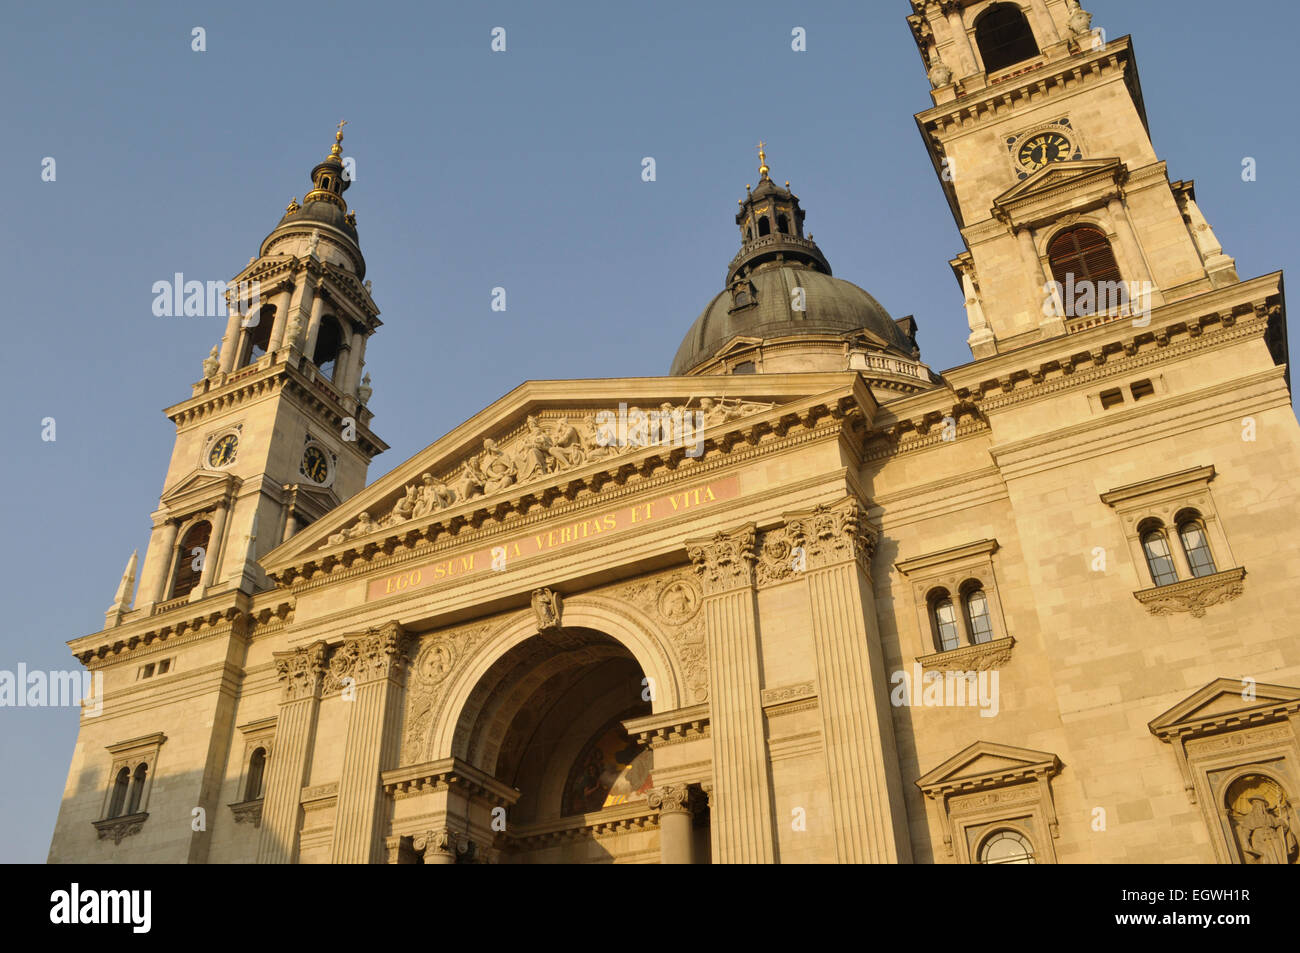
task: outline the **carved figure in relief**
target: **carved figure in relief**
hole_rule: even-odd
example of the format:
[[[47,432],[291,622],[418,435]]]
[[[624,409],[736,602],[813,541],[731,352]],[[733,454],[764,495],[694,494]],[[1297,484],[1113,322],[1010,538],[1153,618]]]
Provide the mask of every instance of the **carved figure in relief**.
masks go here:
[[[567,417],[561,417],[557,422],[554,435],[549,450],[550,455],[556,460],[560,469],[582,465],[584,461],[583,442],[582,438],[575,427],[569,422]]]
[[[453,488],[457,501],[464,501],[484,494],[486,479],[479,465],[478,458],[472,457],[466,461],[463,472]]]
[[[539,631],[558,628],[560,624],[560,596],[548,587],[534,590],[531,597],[532,606],[536,615]]]
[[[418,491],[418,498],[412,513],[412,518],[418,519],[438,509],[451,505],[455,499],[455,493],[444,484],[434,479],[430,473],[426,472],[421,477],[421,485]],[[412,488],[407,488],[409,493]]]
[[[1298,847],[1294,824],[1294,811],[1281,785],[1270,778],[1260,775],[1249,775],[1236,781],[1227,792],[1228,811],[1245,862],[1249,864],[1278,865],[1291,865],[1297,859]]]
[[[483,491],[489,495],[512,485],[518,480],[518,466],[498,447],[493,439],[484,439],[483,450],[479,457],[479,469],[484,478]]]
[[[533,415],[527,418],[525,431],[509,447],[501,447],[492,439],[484,439],[481,451],[464,460],[457,475],[445,483],[424,472],[418,484],[410,484],[388,514],[363,526],[362,522],[329,537],[325,546],[414,519],[420,519],[442,509],[521,484],[658,443],[668,445],[685,438],[685,419],[699,419],[707,427],[770,409],[773,405],[728,398],[701,398],[699,411],[688,411],[693,398],[680,407],[664,401],[652,415],[632,406],[626,412],[626,440],[620,443],[616,424],[599,422],[595,415],[586,415],[576,424],[563,415],[549,428]]]

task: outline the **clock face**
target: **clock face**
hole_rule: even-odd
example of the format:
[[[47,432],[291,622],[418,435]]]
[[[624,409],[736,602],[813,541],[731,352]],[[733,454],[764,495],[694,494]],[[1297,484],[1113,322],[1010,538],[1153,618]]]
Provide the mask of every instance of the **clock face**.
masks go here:
[[[1071,151],[1071,143],[1065,136],[1055,132],[1045,132],[1033,136],[1022,145],[1018,153],[1018,160],[1028,171],[1036,171],[1053,162],[1063,161],[1069,158]]]
[[[221,467],[233,462],[235,458],[238,441],[238,437],[234,434],[227,434],[218,440],[209,451],[208,460],[209,465],[213,467]]]
[[[301,465],[302,471],[313,481],[317,483],[324,483],[328,475],[328,461],[324,452],[316,446],[310,446],[305,450]]]

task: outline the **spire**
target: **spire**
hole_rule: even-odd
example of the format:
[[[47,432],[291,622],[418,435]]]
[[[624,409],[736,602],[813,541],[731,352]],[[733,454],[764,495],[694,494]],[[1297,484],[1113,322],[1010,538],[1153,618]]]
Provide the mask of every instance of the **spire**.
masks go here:
[[[766,163],[765,143],[761,139],[758,145],[760,166],[759,170],[760,174],[760,180],[768,180],[770,170]]]
[[[335,139],[326,158],[311,171],[313,189],[304,197],[303,205],[320,201],[328,202],[346,210],[346,203],[341,196],[351,183],[345,175],[342,154],[343,127],[348,121],[344,120],[339,123]]]
[[[108,628],[120,624],[125,614],[130,611],[133,600],[138,560],[138,551],[133,550],[114,596],[114,603],[106,613],[106,621]]]

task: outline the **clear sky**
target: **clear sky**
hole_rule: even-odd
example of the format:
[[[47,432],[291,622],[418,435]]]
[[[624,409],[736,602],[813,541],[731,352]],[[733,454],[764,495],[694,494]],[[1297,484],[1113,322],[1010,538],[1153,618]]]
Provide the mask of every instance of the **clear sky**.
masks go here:
[[[6,3],[0,11],[0,83],[5,91],[0,168],[8,193],[0,218],[0,272],[5,290],[0,472],[6,624],[0,628],[0,670],[71,668],[65,641],[99,630],[130,551],[144,551],[174,438],[162,408],[187,398],[225,318],[155,318],[151,285],[178,272],[198,280],[229,279],[243,267],[294,195],[301,200],[341,118],[358,174],[349,192],[384,325],[367,346],[375,431],[392,446],[370,469],[374,480],[524,380],[664,375],[686,329],[718,290],[739,241],[732,218],[746,183],[757,181],[756,142],[765,139],[774,180],[789,180],[836,275],[868,288],[894,316],[916,315],[923,359],[938,371],[969,361],[962,299],[947,262],[963,248],[912,117],[928,105],[928,84],[906,23],[907,0],[713,3],[273,3]],[[1196,179],[1199,203],[1245,279],[1296,264],[1297,138],[1292,91],[1300,10],[1280,0],[1242,7],[1203,0],[1087,0],[1098,27],[1134,38],[1155,145],[1174,179]],[[0,860],[44,861],[77,733],[75,709],[0,709]],[[492,287],[507,288],[508,311],[490,310]],[[1242,182],[1242,158],[1258,159],[1258,181]],[[490,51],[491,30],[505,27],[507,52]],[[791,51],[793,27],[807,30],[807,52]],[[206,52],[191,51],[192,28],[206,29]],[[641,181],[644,156],[656,159],[657,181]],[[41,181],[42,158],[56,159],[56,181]],[[56,441],[41,440],[44,417],[56,418]]]

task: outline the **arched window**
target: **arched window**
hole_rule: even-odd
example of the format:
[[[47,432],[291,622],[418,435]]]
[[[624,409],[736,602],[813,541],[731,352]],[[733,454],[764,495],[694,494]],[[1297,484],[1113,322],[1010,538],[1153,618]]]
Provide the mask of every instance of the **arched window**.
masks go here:
[[[133,814],[138,813],[141,805],[143,789],[147,779],[148,768],[144,762],[136,767],[132,780],[126,814]]]
[[[267,352],[276,312],[275,305],[263,305],[254,313],[246,316],[244,320],[250,322],[255,319],[257,323],[245,328],[246,332],[243,357],[239,364],[245,366],[254,363]]]
[[[963,600],[970,637],[973,644],[980,644],[992,641],[994,637],[988,600],[980,583],[976,581],[968,584],[965,590]]]
[[[170,598],[178,598],[189,594],[199,583],[202,573],[202,568],[207,557],[211,534],[211,524],[205,520],[194,524],[185,534],[176,557],[176,563],[173,586]]]
[[[1094,226],[1079,226],[1056,235],[1047,248],[1052,274],[1064,294],[1065,317],[1077,317],[1120,307],[1127,299],[1127,294],[1111,244],[1104,233]]]
[[[979,854],[979,863],[984,864],[1035,864],[1033,847],[1029,840],[1019,833],[1008,829],[994,831],[982,844]]]
[[[1151,576],[1155,586],[1167,585],[1179,581],[1164,528],[1153,522],[1141,533],[1141,542]]]
[[[940,589],[930,595],[930,612],[936,651],[942,652],[954,650],[960,646],[960,638],[954,603],[948,591]]]
[[[771,233],[771,222],[765,215],[758,220],[758,233],[760,237],[766,236]]]
[[[1040,51],[1034,37],[1032,29],[1025,15],[1015,3],[999,3],[989,8],[976,22],[976,42],[983,60],[985,73],[994,73],[1038,55]]]
[[[752,228],[747,228],[745,234],[745,241],[747,242],[752,241],[753,236],[752,232]]]
[[[327,315],[322,318],[312,359],[313,362],[327,379],[334,380],[338,367],[338,358],[343,346],[343,333],[339,322],[333,316]]]
[[[250,759],[244,800],[248,801],[255,800],[262,797],[262,790],[264,773],[266,761],[266,750],[260,746],[253,753]]]
[[[1204,525],[1199,513],[1190,510],[1179,514],[1177,518],[1178,535],[1193,576],[1197,578],[1214,574],[1218,571],[1209,545]]]
[[[780,234],[789,234],[789,222],[788,217],[784,214],[778,214],[777,219],[777,229]]]
[[[124,812],[130,780],[130,768],[122,767],[118,772],[115,779],[107,816],[113,818],[121,816]]]

